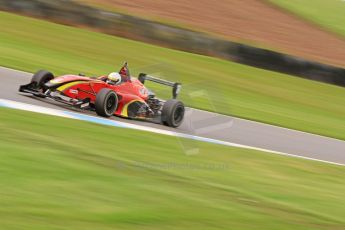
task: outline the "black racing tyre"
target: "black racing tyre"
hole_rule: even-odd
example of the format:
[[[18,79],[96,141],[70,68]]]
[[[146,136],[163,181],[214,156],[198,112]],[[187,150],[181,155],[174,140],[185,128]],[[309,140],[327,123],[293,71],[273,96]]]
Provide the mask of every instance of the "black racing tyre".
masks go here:
[[[45,70],[40,70],[34,74],[31,81],[31,82],[36,84],[34,85],[39,89],[43,88],[44,90],[44,84],[53,79],[54,79],[54,75],[50,72]]]
[[[97,114],[104,117],[109,117],[113,115],[117,108],[118,102],[118,98],[116,93],[112,90],[107,88],[103,88],[97,93],[95,103],[95,109]]]
[[[163,124],[167,126],[174,127],[178,127],[182,122],[184,117],[185,109],[184,105],[182,102],[175,99],[171,99],[171,100],[166,101],[164,105],[163,106],[161,118]]]

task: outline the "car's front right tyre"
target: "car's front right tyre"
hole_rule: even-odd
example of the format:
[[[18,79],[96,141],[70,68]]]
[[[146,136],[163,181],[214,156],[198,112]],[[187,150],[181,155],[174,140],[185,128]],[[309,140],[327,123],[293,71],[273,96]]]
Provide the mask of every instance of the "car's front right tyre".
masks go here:
[[[34,74],[31,80],[31,83],[34,83],[36,88],[45,90],[44,88],[44,84],[53,79],[54,79],[54,75],[50,72],[45,70],[40,70]]]

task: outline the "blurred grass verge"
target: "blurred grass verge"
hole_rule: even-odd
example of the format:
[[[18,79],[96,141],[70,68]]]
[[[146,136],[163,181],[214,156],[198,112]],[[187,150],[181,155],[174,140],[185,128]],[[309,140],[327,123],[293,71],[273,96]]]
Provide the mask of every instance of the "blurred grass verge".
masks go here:
[[[306,0],[288,0],[290,1],[282,0],[268,0],[268,1],[288,10],[289,11],[301,17],[321,26],[326,29],[336,33],[342,36],[345,36],[345,13],[344,15],[345,7],[345,1],[341,0],[312,0],[314,1]]]
[[[184,154],[177,138],[160,135],[149,135],[145,132],[110,127],[74,120],[8,109],[0,108],[0,195],[0,225],[2,229],[139,229],[272,229],[343,229],[345,210],[345,185],[343,181],[345,174],[344,167],[255,151],[190,141],[199,146],[200,150],[199,155],[189,156]]]
[[[140,72],[145,72],[183,83],[182,93],[180,98],[189,106],[282,126],[341,139],[345,139],[345,92],[344,88],[302,79],[214,58],[168,49],[94,32],[7,13],[0,11],[0,65],[22,70],[33,72],[43,68],[51,71],[57,75],[65,73],[77,73],[82,72],[93,75],[106,74],[119,68],[125,59],[129,62],[132,73],[136,75]]]

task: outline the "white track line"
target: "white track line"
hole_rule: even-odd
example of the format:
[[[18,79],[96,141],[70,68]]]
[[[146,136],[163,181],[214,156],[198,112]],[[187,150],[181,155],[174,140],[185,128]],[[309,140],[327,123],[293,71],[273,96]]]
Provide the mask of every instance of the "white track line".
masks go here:
[[[150,132],[166,135],[190,139],[199,141],[228,146],[255,150],[267,152],[275,154],[310,160],[341,166],[345,166],[345,164],[322,160],[303,156],[276,151],[262,148],[260,148],[224,141],[203,137],[171,131],[165,130],[134,124],[127,123],[104,118],[87,115],[74,112],[67,111],[55,109],[47,108],[40,106],[23,103],[4,99],[0,99],[0,107],[4,107],[22,110],[34,112],[44,114],[62,117],[81,120],[95,123],[123,128],[127,128]]]

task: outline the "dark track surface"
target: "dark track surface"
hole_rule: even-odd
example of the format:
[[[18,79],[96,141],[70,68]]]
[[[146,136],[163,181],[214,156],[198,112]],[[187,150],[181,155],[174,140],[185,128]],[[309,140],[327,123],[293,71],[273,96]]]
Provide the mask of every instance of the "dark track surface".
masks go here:
[[[345,141],[335,139],[307,133],[256,122],[228,116],[221,115],[204,111],[192,109],[188,109],[184,122],[178,129],[172,129],[168,127],[153,123],[129,120],[114,117],[113,119],[125,122],[138,124],[162,129],[169,130],[201,136],[264,149],[276,151],[324,161],[334,162],[340,164],[345,164]],[[28,83],[31,78],[31,74],[15,70],[0,67],[0,98],[58,109],[69,109],[71,108],[55,103],[48,102],[43,99],[22,95],[18,93],[18,89],[19,85]],[[83,111],[81,112],[93,115],[95,113]],[[75,112],[80,110],[71,109]]]

